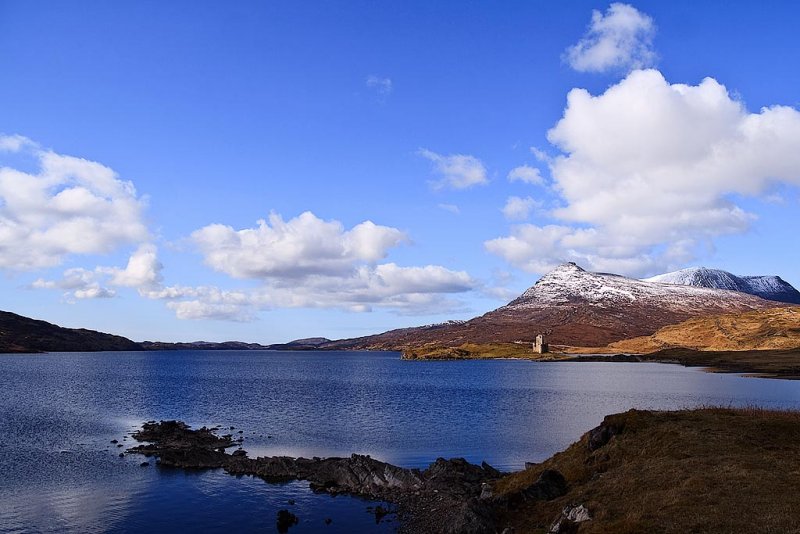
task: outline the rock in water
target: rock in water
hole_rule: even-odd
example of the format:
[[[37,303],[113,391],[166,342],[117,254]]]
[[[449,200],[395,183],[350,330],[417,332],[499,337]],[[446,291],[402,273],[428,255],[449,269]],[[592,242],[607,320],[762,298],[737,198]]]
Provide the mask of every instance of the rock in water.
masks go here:
[[[294,514],[285,509],[281,510],[277,513],[277,529],[279,533],[287,533],[290,527],[299,524],[299,519]]]

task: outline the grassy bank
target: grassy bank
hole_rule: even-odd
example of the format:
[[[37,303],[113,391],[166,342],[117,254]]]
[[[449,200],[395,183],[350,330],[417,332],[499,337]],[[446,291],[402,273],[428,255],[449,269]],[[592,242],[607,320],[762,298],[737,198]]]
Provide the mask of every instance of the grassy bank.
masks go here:
[[[499,525],[514,527],[514,532],[545,532],[567,505],[584,504],[593,518],[579,525],[578,533],[675,533],[698,532],[721,533],[749,532],[780,533],[800,532],[800,462],[800,413],[767,411],[756,409],[728,409],[712,408],[672,412],[631,411],[606,417],[603,426],[609,430],[607,443],[590,450],[590,432],[564,451],[543,463],[505,477],[493,487],[496,500],[517,503],[499,508]],[[551,501],[516,501],[512,498],[534,483],[545,469],[556,469],[567,479],[567,494]]]
[[[688,366],[700,366],[719,371],[755,374],[766,377],[794,379],[800,379],[800,349],[786,350],[738,351],[700,351],[674,348],[639,356],[644,361],[673,362]]]
[[[456,347],[441,347],[431,346],[407,348],[403,352],[403,358],[413,360],[493,359],[512,358],[526,359],[534,361],[555,361],[596,362],[635,361],[644,362],[675,363],[693,367],[705,367],[709,370],[752,374],[769,378],[800,379],[800,349],[773,350],[723,351],[703,351],[681,348],[672,348],[645,354],[624,354],[603,348],[555,347],[555,352],[544,354],[537,354],[532,351],[529,344],[508,343],[504,344],[474,344],[469,343]]]
[[[493,343],[489,344],[465,343],[459,346],[453,347],[430,345],[408,347],[402,351],[404,359],[415,360],[491,359],[496,358],[516,358],[536,360],[554,358],[554,354],[535,354],[530,343]]]

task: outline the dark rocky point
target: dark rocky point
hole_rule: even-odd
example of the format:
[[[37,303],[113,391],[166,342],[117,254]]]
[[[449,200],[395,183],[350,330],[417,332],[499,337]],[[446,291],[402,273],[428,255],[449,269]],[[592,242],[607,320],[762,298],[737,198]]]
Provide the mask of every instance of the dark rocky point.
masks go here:
[[[229,434],[221,437],[206,427],[195,430],[178,421],[163,421],[159,423],[146,423],[133,436],[136,440],[148,442],[129,449],[133,453],[160,457],[161,466],[195,469],[204,468],[221,468],[233,475],[253,475],[270,482],[306,480],[314,491],[335,494],[348,494],[391,503],[397,506],[396,512],[380,506],[373,510],[379,522],[389,513],[397,513],[402,520],[402,530],[410,532],[473,533],[495,532],[494,516],[491,506],[479,499],[485,483],[496,481],[502,473],[485,463],[479,467],[462,459],[438,459],[425,470],[401,468],[363,455],[354,454],[346,458],[321,458],[261,457],[252,459],[237,451],[229,455],[225,449],[236,445]],[[293,523],[283,523],[287,530]],[[294,516],[282,516],[287,520]],[[547,484],[555,484],[548,479]]]

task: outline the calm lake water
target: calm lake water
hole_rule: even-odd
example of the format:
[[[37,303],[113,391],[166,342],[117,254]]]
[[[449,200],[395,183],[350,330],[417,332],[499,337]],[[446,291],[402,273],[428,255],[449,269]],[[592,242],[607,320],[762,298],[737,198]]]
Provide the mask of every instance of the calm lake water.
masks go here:
[[[220,471],[191,472],[138,466],[144,457],[117,458],[121,449],[109,443],[125,436],[147,419],[181,419],[194,426],[218,425],[242,430],[249,455],[329,456],[362,453],[402,466],[425,467],[437,457],[464,457],[473,462],[487,461],[502,470],[520,469],[526,461],[540,461],[563,449],[609,414],[633,408],[670,409],[707,405],[750,405],[800,408],[800,382],[713,374],[672,365],[633,363],[540,363],[520,361],[405,362],[395,353],[331,352],[184,351],[131,353],[70,353],[35,355],[0,355],[0,531],[150,532],[183,530],[275,532],[276,511],[290,508],[301,520],[290,532],[387,532],[397,528],[393,521],[376,524],[367,507],[376,504],[354,498],[314,495],[302,481],[275,486],[250,477],[232,477]]]

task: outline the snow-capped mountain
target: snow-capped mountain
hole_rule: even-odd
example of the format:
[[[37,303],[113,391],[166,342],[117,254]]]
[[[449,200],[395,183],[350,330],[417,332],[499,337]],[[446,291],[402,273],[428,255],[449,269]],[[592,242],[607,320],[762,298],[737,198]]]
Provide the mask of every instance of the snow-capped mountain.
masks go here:
[[[768,300],[787,303],[800,304],[800,292],[778,276],[738,276],[726,271],[717,269],[710,269],[703,267],[693,267],[649,278],[645,281],[680,285],[731,290],[755,295]]]
[[[579,303],[596,307],[614,307],[637,304],[656,304],[661,307],[677,311],[689,311],[697,307],[719,306],[724,307],[747,307],[755,301],[729,292],[703,286],[666,284],[640,280],[613,274],[588,272],[573,263],[565,263],[544,276],[533,286],[503,308],[510,309],[522,309],[539,308],[545,306]]]
[[[612,274],[588,272],[573,263],[566,263],[542,277],[518,298],[502,307],[460,324],[445,325],[437,328],[407,328],[358,339],[333,342],[331,347],[400,349],[408,346],[431,345],[457,346],[466,343],[483,343],[531,341],[540,333],[547,335],[550,343],[580,346],[603,346],[614,341],[651,334],[663,326],[678,323],[692,317],[775,307],[776,303],[737,291],[644,281]]]

